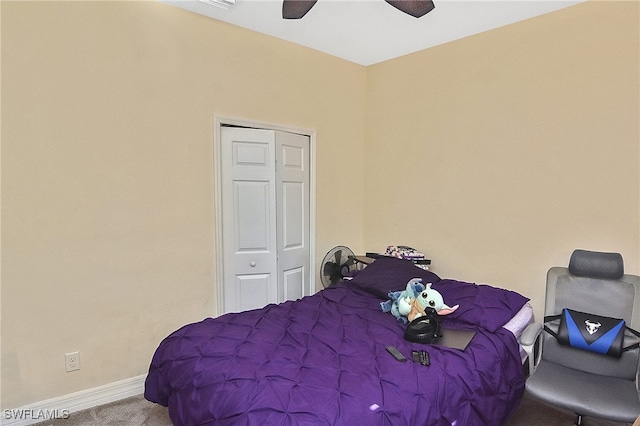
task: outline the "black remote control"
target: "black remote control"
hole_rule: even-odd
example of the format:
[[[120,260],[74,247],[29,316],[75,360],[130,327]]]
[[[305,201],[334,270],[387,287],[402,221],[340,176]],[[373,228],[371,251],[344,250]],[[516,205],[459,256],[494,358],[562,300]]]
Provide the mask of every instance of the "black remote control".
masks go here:
[[[430,364],[430,358],[428,352],[427,352],[423,350],[421,351],[420,352],[420,364],[424,366],[429,366]]]
[[[393,346],[387,346],[386,349],[396,360],[403,362],[407,361],[407,358],[398,351],[398,349]]]
[[[412,358],[414,362],[418,362],[422,365],[425,366],[429,366],[430,364],[430,358],[428,353],[424,350],[419,350],[421,351],[412,351]]]

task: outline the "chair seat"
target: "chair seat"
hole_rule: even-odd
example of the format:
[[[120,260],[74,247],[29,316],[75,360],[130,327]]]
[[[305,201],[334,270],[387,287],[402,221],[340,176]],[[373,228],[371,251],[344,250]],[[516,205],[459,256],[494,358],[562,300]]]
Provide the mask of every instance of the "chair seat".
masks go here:
[[[532,376],[526,381],[526,391],[533,397],[550,404],[570,410],[580,415],[604,418],[614,421],[633,423],[640,414],[640,402],[634,381],[591,374],[561,366],[552,362],[542,360]]]

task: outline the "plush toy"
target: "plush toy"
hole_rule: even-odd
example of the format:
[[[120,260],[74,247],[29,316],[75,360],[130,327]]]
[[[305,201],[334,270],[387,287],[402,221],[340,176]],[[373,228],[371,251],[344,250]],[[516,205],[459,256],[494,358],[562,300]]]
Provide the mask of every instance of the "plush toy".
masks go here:
[[[398,321],[405,323],[409,322],[416,318],[426,315],[425,309],[430,308],[434,310],[438,315],[446,315],[451,313],[458,309],[459,305],[451,307],[445,304],[442,295],[436,290],[431,288],[431,282],[424,286],[421,278],[414,278],[408,282],[406,289],[401,292],[390,292],[389,295],[390,300],[381,303],[381,308],[383,312],[390,312],[395,316]]]
[[[432,283],[428,283],[424,291],[423,291],[417,296],[413,305],[418,305],[410,311],[408,315],[409,321],[421,316],[425,316],[425,309],[430,308],[434,309],[437,314],[441,316],[451,314],[459,308],[459,304],[451,307],[445,304],[442,295],[436,290],[431,288]]]
[[[380,303],[383,312],[391,312],[398,321],[405,323],[407,323],[407,313],[400,313],[400,302],[402,299],[403,312],[406,311],[406,301],[415,300],[418,295],[425,290],[425,286],[422,284],[422,280],[419,278],[414,278],[408,282],[405,290],[402,291],[388,292],[389,300]]]

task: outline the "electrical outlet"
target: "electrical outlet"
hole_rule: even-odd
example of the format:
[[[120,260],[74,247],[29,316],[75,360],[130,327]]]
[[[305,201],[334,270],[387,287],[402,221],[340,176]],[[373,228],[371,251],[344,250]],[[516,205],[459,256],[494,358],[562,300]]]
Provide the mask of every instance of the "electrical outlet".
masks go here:
[[[77,371],[75,370],[80,370],[80,353],[78,352],[71,352],[73,353],[69,353],[65,354],[65,358],[66,372]]]

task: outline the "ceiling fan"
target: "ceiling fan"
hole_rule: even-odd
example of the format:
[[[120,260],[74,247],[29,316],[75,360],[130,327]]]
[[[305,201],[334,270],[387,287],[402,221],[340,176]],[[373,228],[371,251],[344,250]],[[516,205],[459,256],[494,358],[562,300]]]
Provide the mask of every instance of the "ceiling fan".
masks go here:
[[[385,0],[387,3],[405,13],[418,18],[433,10],[435,6],[432,0]],[[314,6],[317,0],[283,0],[282,15],[284,19],[300,19]]]

